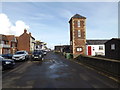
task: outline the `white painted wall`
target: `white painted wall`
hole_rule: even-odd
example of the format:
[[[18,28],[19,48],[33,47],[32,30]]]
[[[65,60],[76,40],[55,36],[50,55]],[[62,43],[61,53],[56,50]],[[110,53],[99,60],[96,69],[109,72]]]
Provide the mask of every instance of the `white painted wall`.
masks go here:
[[[34,49],[34,43],[32,43],[36,41],[35,40],[31,38],[30,39],[30,51],[33,51]]]
[[[105,55],[105,45],[86,45],[86,49],[87,53],[86,51],[87,55],[88,55],[88,46],[91,46],[92,57],[93,56],[97,55],[95,54]],[[103,48],[103,50],[99,50],[99,46],[102,46]],[[93,51],[93,49],[94,49],[94,50]]]

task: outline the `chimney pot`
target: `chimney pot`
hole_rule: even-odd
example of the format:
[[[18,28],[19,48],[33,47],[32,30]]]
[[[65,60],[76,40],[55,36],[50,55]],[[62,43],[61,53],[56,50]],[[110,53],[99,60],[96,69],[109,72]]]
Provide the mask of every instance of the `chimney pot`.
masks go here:
[[[27,31],[28,30],[24,29],[24,33],[27,33]]]
[[[28,34],[31,35],[31,33]]]

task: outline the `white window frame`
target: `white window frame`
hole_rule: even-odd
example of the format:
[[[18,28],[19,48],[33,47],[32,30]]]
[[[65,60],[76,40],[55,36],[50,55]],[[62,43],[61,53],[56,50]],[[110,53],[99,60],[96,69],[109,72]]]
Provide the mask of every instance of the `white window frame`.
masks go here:
[[[80,27],[80,20],[78,20],[77,25],[78,23],[78,27]]]
[[[70,41],[70,45],[72,45],[72,41]]]
[[[115,44],[111,44],[111,50],[115,50]]]
[[[76,51],[79,52],[83,51],[82,47],[78,47],[77,46]]]
[[[99,50],[103,50],[103,46],[99,46]]]
[[[81,30],[78,30],[78,37],[81,37]]]

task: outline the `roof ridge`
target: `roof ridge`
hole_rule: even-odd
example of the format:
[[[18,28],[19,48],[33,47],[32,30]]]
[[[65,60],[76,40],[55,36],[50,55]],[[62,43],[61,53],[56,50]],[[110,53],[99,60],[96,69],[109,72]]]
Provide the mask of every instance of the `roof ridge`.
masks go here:
[[[87,18],[79,14],[75,14],[72,18]]]

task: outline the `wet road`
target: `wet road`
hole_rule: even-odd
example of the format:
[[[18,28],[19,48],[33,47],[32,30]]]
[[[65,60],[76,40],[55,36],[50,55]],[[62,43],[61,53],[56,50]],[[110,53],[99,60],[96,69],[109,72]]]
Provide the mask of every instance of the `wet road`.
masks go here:
[[[3,72],[2,82],[3,88],[116,88],[118,87],[118,83],[114,81],[113,80],[101,75],[98,73],[81,65],[76,63],[72,61],[67,60],[59,55],[52,52],[49,52],[45,57],[45,58],[42,62],[38,61],[27,61],[20,65],[14,69],[9,71],[10,72],[4,73]]]

